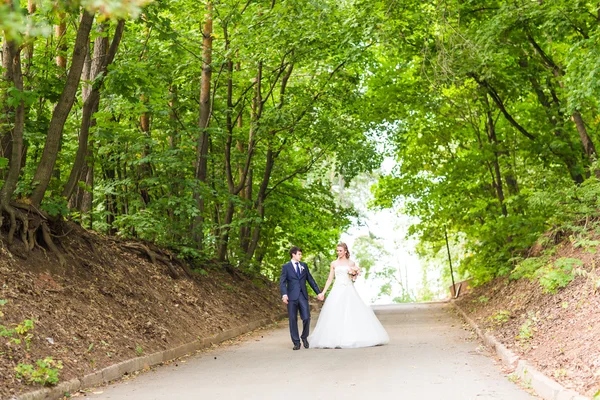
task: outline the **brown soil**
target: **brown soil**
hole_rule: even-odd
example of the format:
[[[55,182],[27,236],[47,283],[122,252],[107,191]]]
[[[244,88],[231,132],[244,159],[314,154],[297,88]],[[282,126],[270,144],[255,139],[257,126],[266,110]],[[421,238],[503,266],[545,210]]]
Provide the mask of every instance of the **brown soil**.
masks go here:
[[[474,289],[458,301],[462,308],[482,327],[488,330],[505,345],[523,358],[531,362],[540,370],[566,387],[575,390],[584,395],[592,397],[600,390],[600,294],[597,290],[600,274],[596,267],[600,257],[597,248],[595,253],[574,248],[569,242],[561,244],[553,260],[561,257],[578,258],[584,262],[584,266],[573,281],[566,287],[558,290],[556,294],[545,293],[538,281],[525,279],[515,280],[500,278]]]
[[[0,328],[12,329],[25,320],[35,320],[29,351],[24,340],[20,344],[0,335],[0,398],[9,398],[16,394],[37,389],[40,384],[28,385],[17,378],[14,369],[19,363],[33,363],[48,356],[63,363],[60,381],[79,377],[127,359],[177,346],[259,319],[275,318],[284,311],[276,285],[261,276],[250,276],[230,267],[204,267],[203,273],[191,272],[189,266],[176,260],[166,251],[138,243],[116,240],[88,232],[79,227],[69,225],[70,232],[55,241],[68,260],[64,268],[60,266],[55,255],[43,249],[36,249],[26,257],[17,240],[10,253],[5,246],[5,241],[0,242],[0,299],[8,302],[0,308]],[[12,333],[12,338],[24,336]]]

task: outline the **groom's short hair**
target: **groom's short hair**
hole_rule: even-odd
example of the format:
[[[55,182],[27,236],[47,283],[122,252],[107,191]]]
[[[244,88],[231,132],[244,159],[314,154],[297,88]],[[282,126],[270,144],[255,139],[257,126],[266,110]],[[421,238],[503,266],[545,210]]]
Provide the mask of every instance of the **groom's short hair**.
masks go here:
[[[298,252],[302,252],[302,249],[297,246],[293,246],[289,251],[291,257]]]

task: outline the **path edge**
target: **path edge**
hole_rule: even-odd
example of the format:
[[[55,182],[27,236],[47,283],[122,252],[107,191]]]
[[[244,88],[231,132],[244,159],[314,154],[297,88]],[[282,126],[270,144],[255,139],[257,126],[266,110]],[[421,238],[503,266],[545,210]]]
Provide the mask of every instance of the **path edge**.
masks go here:
[[[484,332],[466,313],[458,304],[454,299],[450,303],[457,309],[464,319],[478,335],[487,347],[495,351],[497,356],[501,359],[503,365],[512,370],[514,375],[520,379],[526,385],[532,388],[537,395],[546,400],[590,400],[590,399],[572,390],[566,388],[537,369],[528,361],[519,357],[512,351],[505,346],[489,332]]]
[[[288,317],[288,313],[282,313],[274,318],[267,318],[251,322],[222,332],[218,334],[147,355],[126,360],[81,377],[62,382],[51,388],[45,388],[19,394],[9,398],[13,400],[55,400],[62,399],[65,394],[111,382],[125,375],[167,362],[176,359],[194,352],[242,335],[257,329],[282,320]]]

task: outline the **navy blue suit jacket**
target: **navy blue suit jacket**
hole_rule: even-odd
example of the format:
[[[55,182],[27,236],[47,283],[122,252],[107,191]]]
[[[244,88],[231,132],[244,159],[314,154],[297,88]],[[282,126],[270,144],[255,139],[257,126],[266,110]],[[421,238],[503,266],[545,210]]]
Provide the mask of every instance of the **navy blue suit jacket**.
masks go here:
[[[316,293],[319,294],[320,290],[309,271],[306,263],[300,262],[303,268],[299,278],[297,275],[291,261],[282,266],[282,270],[280,278],[280,289],[282,296],[287,295],[289,300],[298,300],[301,294],[304,298],[308,299],[308,295],[306,287],[306,281]]]

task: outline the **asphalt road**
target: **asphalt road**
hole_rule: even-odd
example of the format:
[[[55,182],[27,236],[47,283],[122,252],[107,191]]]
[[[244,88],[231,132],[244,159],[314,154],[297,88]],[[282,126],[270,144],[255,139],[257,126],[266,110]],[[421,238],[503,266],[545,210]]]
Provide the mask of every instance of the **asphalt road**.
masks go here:
[[[390,335],[390,345],[360,349],[303,349],[293,352],[286,321],[274,329],[257,331],[240,342],[206,351],[169,365],[141,374],[135,378],[93,390],[87,397],[97,400],[151,399],[288,399],[325,399],[329,400],[350,399],[495,399],[518,400],[535,398],[521,389],[501,371],[500,365],[470,332],[464,329],[463,322],[454,312],[451,305],[442,303],[393,305],[375,307],[376,313]]]

